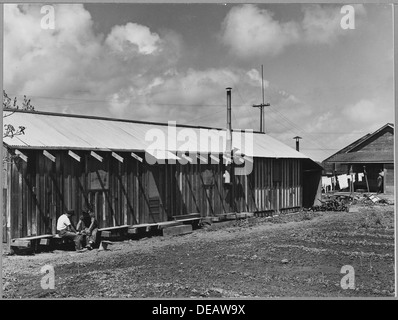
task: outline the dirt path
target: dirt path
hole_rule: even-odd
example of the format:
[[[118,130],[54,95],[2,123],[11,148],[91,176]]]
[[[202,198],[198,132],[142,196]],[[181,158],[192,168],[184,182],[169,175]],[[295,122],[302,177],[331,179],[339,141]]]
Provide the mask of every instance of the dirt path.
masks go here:
[[[3,261],[4,298],[50,297],[54,298],[79,297],[135,298],[150,297],[166,298],[207,297],[263,297],[376,296],[394,296],[394,215],[393,206],[370,207],[362,209],[357,213],[302,213],[270,219],[261,218],[232,222],[228,225],[214,224],[209,228],[197,230],[189,235],[171,238],[157,237],[114,243],[107,252],[95,250],[82,253],[57,251],[53,253],[43,253],[32,256],[4,256]],[[43,290],[39,284],[43,275],[39,270],[45,265],[53,265],[55,273],[55,289]],[[342,290],[340,283],[343,276],[340,272],[343,265],[351,265],[355,271],[355,289]]]

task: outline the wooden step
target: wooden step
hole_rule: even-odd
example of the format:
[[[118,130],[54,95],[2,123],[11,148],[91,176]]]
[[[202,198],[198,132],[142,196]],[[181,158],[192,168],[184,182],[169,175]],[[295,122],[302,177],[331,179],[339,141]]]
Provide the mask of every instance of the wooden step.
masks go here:
[[[129,225],[122,225],[120,226],[110,227],[98,229],[98,230],[100,233],[101,238],[105,238],[120,237],[128,233],[128,228],[131,226]]]
[[[172,217],[176,220],[183,220],[197,218],[201,218],[201,214],[199,213],[190,213],[192,214],[180,215],[174,216]]]
[[[45,235],[33,236],[18,238],[20,240],[35,240],[39,239],[52,238],[55,236],[51,234],[47,234]]]
[[[172,226],[165,228],[162,230],[163,234],[163,236],[174,236],[187,234],[192,233],[192,225],[179,225],[175,226]]]
[[[200,222],[201,218],[186,218],[188,219],[184,219],[176,220],[183,223],[184,224],[192,224],[198,222]]]
[[[178,226],[184,224],[180,221],[165,221],[167,222],[163,222],[157,223],[159,231],[160,230],[162,230],[169,227]]]
[[[12,247],[25,248],[34,248],[36,243],[37,244],[44,245],[48,245],[50,244],[50,240],[55,236],[51,234],[48,234],[44,235],[34,236],[12,239],[11,242],[10,246]]]
[[[131,226],[129,225],[123,225],[119,226],[109,227],[99,229],[97,230],[101,232],[104,231],[110,231],[119,230],[126,229]]]
[[[152,223],[154,224],[144,224],[132,225],[128,227],[128,234],[137,234],[141,232],[149,232],[154,229],[158,229],[158,224],[156,223]]]
[[[236,220],[237,217],[235,213],[230,213],[226,215],[225,218],[227,220]]]
[[[29,240],[13,239],[12,240],[10,245],[11,247],[24,248],[31,248],[31,241]]]

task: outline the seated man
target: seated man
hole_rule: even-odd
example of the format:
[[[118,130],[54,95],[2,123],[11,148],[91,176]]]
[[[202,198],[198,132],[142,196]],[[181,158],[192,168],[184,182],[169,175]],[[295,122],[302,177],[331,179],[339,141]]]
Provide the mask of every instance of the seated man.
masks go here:
[[[95,218],[95,214],[89,209],[85,209],[87,210],[83,210],[83,214],[78,223],[77,228],[78,232],[82,232],[81,233],[86,235],[86,243],[87,243],[86,247],[90,250],[92,250],[94,245],[96,244],[98,228],[98,223],[96,219]]]
[[[76,230],[70,221],[70,217],[74,215],[74,210],[71,210],[67,211],[58,218],[57,225],[57,232],[61,238],[67,238],[73,240],[75,243],[75,247],[76,251],[82,250],[81,249],[81,245],[82,237]]]

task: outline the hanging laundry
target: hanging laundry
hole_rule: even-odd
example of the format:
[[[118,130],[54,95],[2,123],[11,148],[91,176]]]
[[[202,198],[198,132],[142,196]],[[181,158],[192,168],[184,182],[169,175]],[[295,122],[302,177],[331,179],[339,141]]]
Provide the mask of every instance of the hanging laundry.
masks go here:
[[[348,187],[348,176],[345,174],[341,175],[340,174],[337,178],[339,183],[340,189],[344,189]]]
[[[323,187],[325,191],[330,191],[332,187],[332,179],[328,177],[322,177],[322,187]]]
[[[358,176],[358,181],[361,182],[364,176],[364,173],[359,173]]]

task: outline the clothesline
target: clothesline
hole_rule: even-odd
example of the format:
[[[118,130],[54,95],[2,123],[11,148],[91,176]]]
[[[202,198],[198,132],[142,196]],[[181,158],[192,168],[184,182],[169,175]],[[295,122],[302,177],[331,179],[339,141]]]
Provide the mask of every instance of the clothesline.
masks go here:
[[[336,176],[328,177],[323,176],[322,179],[322,187],[326,190],[330,189],[331,190],[335,188],[338,182],[340,189],[344,189],[349,187],[349,181],[354,182],[359,181],[357,182],[362,182],[365,175],[364,173],[356,173],[352,174],[341,174]]]

